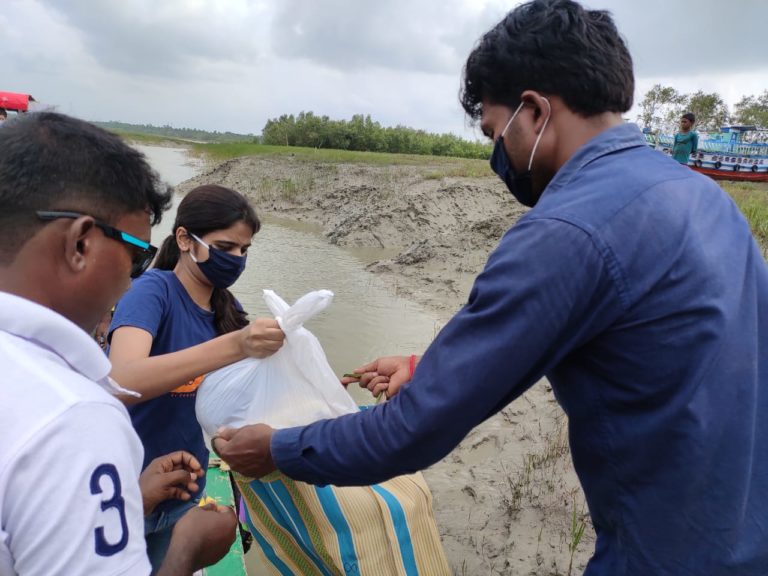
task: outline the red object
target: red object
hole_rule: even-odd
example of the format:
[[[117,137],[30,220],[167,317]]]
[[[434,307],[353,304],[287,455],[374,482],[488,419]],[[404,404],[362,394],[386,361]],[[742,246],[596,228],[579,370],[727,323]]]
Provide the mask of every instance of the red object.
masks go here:
[[[753,172],[749,169],[745,169],[738,171],[733,171],[719,170],[693,166],[688,166],[692,169],[708,176],[716,180],[740,181],[753,182],[768,182],[768,172]]]
[[[412,378],[415,370],[415,367],[416,355],[411,355],[409,361],[409,377]]]
[[[31,95],[25,94],[6,92],[0,92],[0,108],[4,108],[8,110],[20,112],[25,112],[28,110],[29,102],[35,102],[35,99]]]

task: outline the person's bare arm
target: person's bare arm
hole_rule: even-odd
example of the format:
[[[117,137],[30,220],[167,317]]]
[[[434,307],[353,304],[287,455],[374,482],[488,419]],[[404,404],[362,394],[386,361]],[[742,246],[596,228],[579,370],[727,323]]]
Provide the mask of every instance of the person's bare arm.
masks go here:
[[[259,318],[255,320],[243,329],[217,337],[207,342],[177,352],[149,357],[153,338],[146,330],[129,326],[118,327],[112,334],[109,356],[113,366],[111,376],[121,387],[141,393],[141,398],[121,396],[121,400],[127,404],[139,403],[165,394],[199,376],[247,357],[264,358],[276,352],[282,345],[285,336],[274,319]]]

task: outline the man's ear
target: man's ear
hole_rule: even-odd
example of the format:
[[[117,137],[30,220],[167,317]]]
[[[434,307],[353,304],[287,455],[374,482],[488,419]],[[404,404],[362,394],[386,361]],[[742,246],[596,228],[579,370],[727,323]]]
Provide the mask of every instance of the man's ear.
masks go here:
[[[74,272],[81,272],[85,270],[88,259],[94,249],[95,243],[94,231],[96,227],[94,219],[89,216],[82,216],[71,221],[65,231],[65,257],[68,267]]]
[[[532,110],[531,119],[533,126],[533,131],[537,134],[542,130],[547,120],[552,115],[551,102],[544,96],[538,92],[531,90],[526,90],[521,94],[521,98],[524,103],[524,109]]]

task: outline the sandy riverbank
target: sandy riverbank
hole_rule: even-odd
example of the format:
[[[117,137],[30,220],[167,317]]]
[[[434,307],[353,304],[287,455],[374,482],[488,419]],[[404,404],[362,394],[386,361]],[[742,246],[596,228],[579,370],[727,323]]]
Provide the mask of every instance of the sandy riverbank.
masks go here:
[[[320,225],[329,242],[349,246],[383,247],[395,257],[370,263],[367,270],[384,278],[397,293],[434,309],[444,322],[464,304],[474,279],[505,230],[525,212],[494,176],[475,178],[449,176],[445,166],[391,166],[315,163],[289,157],[273,158],[252,157],[224,162],[179,186],[182,191],[203,183],[221,183],[249,195],[260,212]],[[567,574],[572,561],[572,574],[581,574],[594,546],[594,534],[586,519],[586,506],[570,461],[567,445],[565,419],[544,380],[496,416],[474,430],[455,451],[425,473],[434,495],[435,513],[448,557],[457,575],[553,575]],[[586,521],[587,529],[572,555],[574,510],[576,526]]]

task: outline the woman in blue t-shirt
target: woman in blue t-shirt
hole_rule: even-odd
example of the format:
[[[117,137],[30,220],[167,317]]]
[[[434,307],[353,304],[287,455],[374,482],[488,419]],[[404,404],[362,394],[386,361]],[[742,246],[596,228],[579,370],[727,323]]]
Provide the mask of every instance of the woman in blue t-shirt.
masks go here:
[[[253,235],[260,229],[260,223],[249,201],[236,191],[218,185],[205,185],[194,189],[185,196],[179,205],[172,235],[165,239],[152,268],[135,280],[116,308],[110,328],[110,359],[113,365],[112,377],[127,389],[139,392],[142,398],[123,397],[145,449],[144,466],[158,456],[180,450],[190,451],[207,470],[208,454],[195,413],[196,390],[206,373],[249,356],[261,358],[271,355],[282,346],[284,336],[275,319],[260,318],[250,322],[229,289],[242,273]],[[173,527],[180,517],[196,503],[171,500],[162,504],[146,519],[145,529],[149,556],[155,571],[159,567],[166,553]],[[205,482],[204,476],[198,482],[202,496]]]

